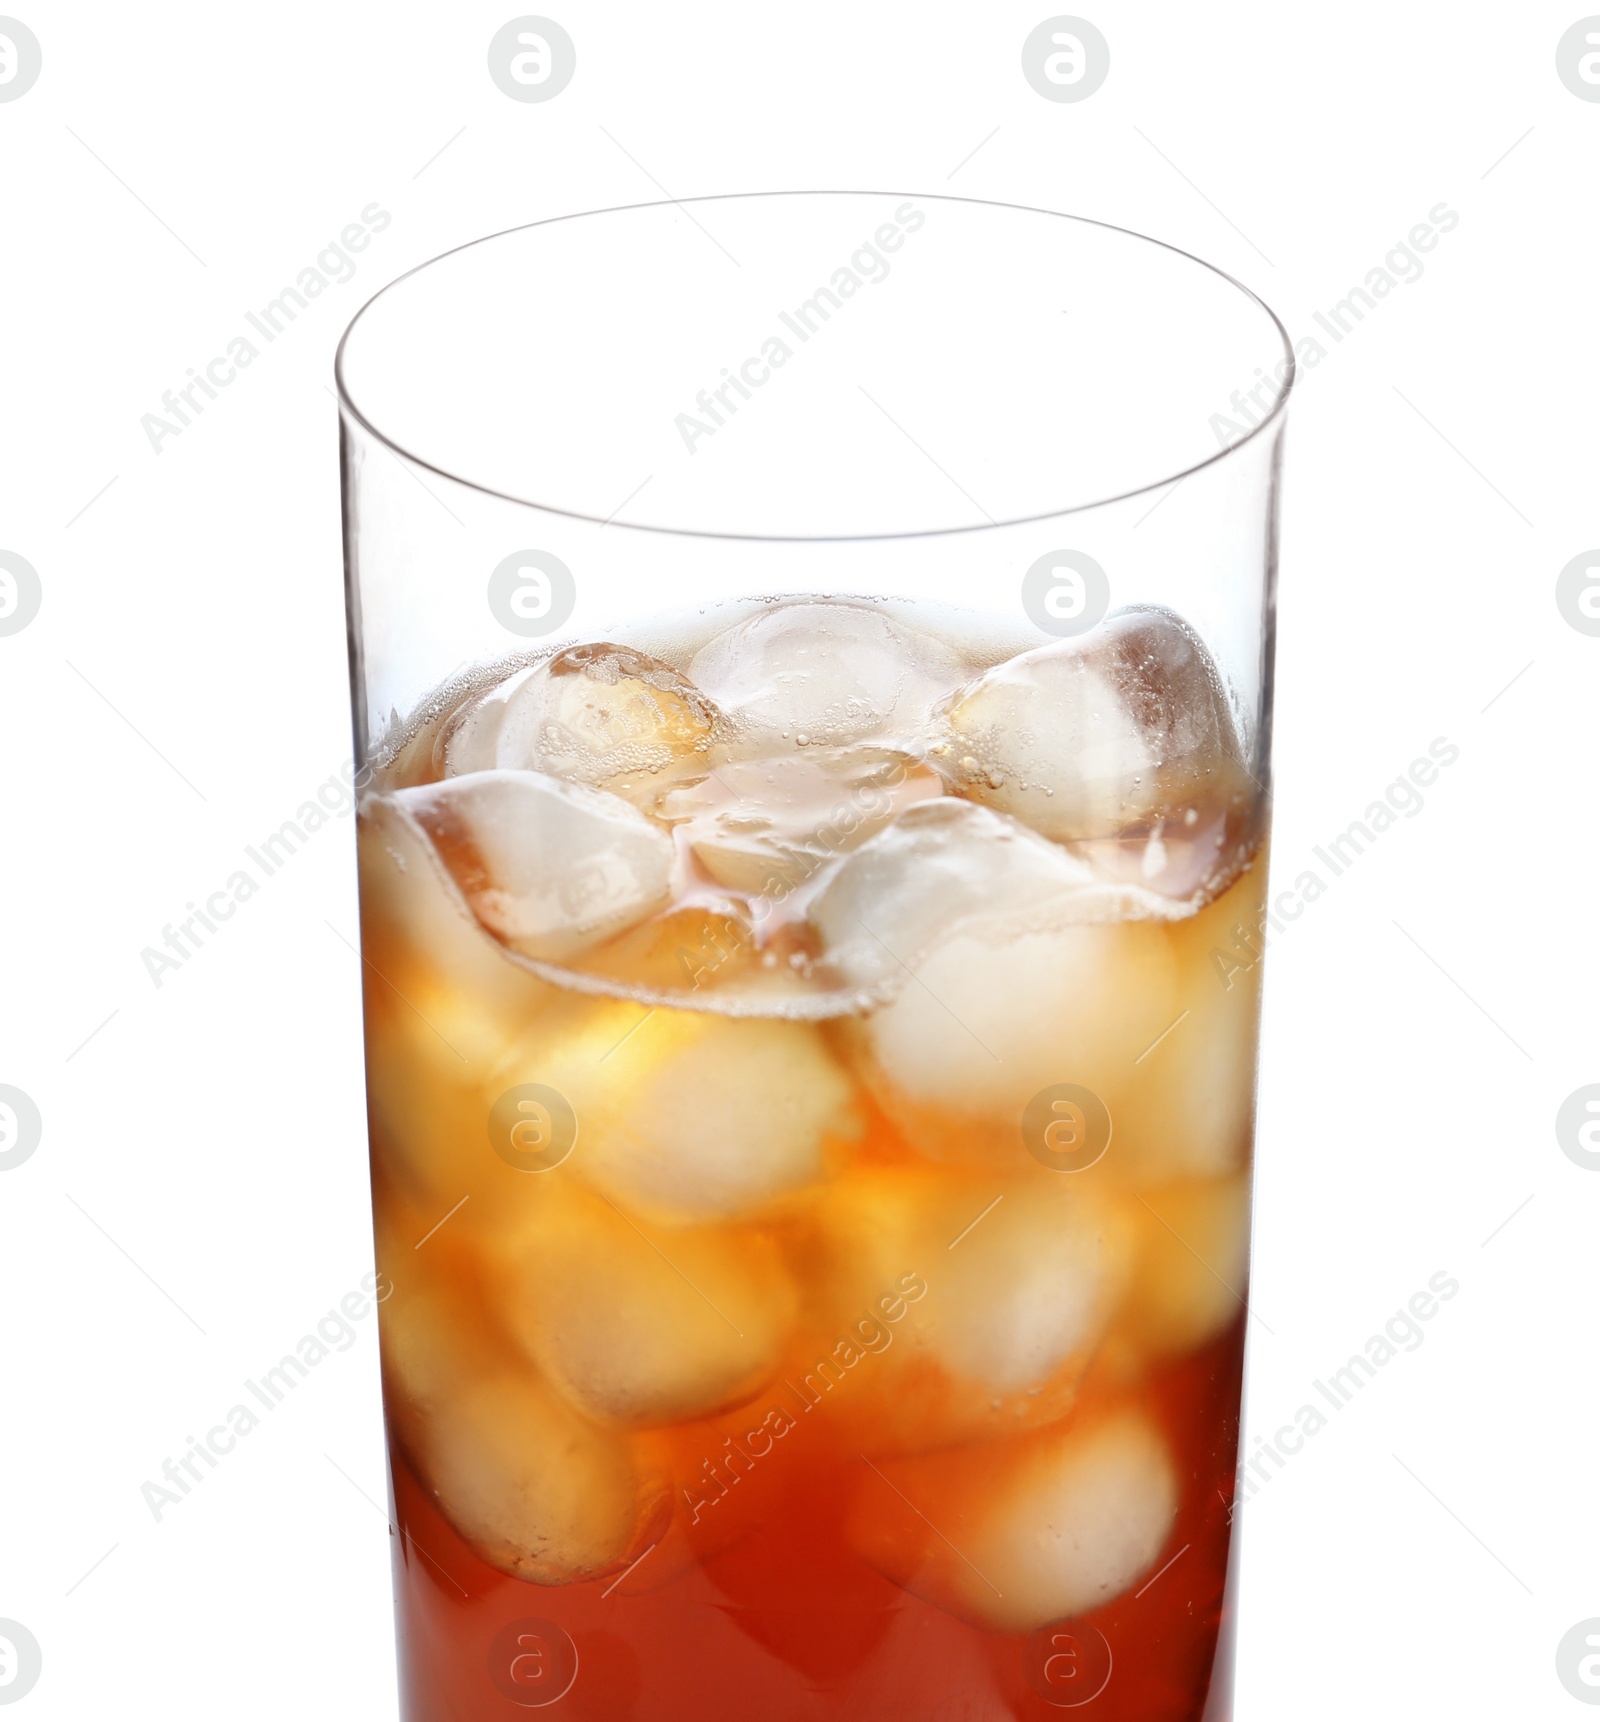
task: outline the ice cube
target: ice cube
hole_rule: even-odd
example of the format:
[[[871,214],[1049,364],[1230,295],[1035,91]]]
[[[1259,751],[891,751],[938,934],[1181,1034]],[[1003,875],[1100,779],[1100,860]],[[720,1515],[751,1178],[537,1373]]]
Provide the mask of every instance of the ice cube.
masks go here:
[[[512,1330],[543,1372],[582,1413],[604,1422],[647,1427],[704,1417],[747,1400],[772,1379],[797,1312],[797,1292],[773,1241],[756,1233],[702,1227],[662,1229],[632,1218],[604,1200],[572,1191],[571,1199],[545,1206],[538,1219],[496,1245],[505,1267],[504,1308]]]
[[[665,1523],[670,1508],[659,1479],[642,1473],[625,1439],[581,1417],[496,1335],[485,1307],[467,1288],[414,1267],[379,1307],[388,1410],[399,1442],[446,1517],[483,1560],[511,1577],[542,1584],[565,1584],[593,1578],[626,1566],[648,1542],[651,1526]]]
[[[642,919],[668,897],[674,856],[672,841],[630,804],[606,792],[527,770],[495,769],[398,792],[394,799],[428,834],[479,921],[506,944],[525,955],[555,961],[568,958]]]
[[[672,666],[631,648],[602,642],[569,647],[543,662],[521,670],[474,701],[452,722],[443,738],[444,765],[451,776],[498,768],[534,770],[641,799],[652,797],[664,784],[703,772],[718,720],[714,705]]]
[[[498,756],[499,735],[508,707],[540,669],[539,665],[527,665],[460,704],[440,727],[433,754],[440,768],[433,776],[459,776],[496,769],[501,763]]]
[[[949,646],[874,609],[856,603],[797,601],[764,610],[717,635],[694,656],[689,675],[735,722],[745,752],[775,752],[782,746],[837,745],[860,740],[909,741],[920,736],[932,707],[963,681],[963,666]]]
[[[1174,1524],[1179,1498],[1178,1481],[1166,1440],[1149,1416],[1131,1407],[1093,1417],[1075,1417],[1038,1433],[921,1457],[886,1461],[860,1482],[851,1520],[851,1539],[859,1551],[888,1576],[941,1607],[1003,1632],[1020,1633],[1095,1609],[1119,1596],[1155,1566]]]
[[[387,762],[372,778],[381,789],[394,790],[436,781],[444,775],[443,740],[463,709],[479,697],[456,682],[437,690],[423,701],[408,723],[392,708],[387,728],[374,750],[377,755],[389,754]]]
[[[858,1133],[849,1082],[813,1024],[769,1018],[740,1018],[600,998],[583,1007],[574,998],[560,1020],[543,1024],[503,1062],[492,1085],[499,1091],[525,1081],[546,1084],[565,1096],[578,1116],[578,1139],[570,1163],[575,1172],[633,1212],[672,1221],[751,1215],[816,1183],[828,1165],[830,1147]]]
[[[999,1597],[963,1566],[959,1578],[969,1608],[996,1624],[1018,1632],[1090,1610],[1112,1600],[1153,1567],[1172,1528],[1178,1504],[1178,1483],[1166,1441],[1152,1420],[1131,1410],[1084,1429],[1069,1428],[1046,1440],[997,1487],[979,1510],[967,1551],[972,1563],[1001,1592]]]
[[[696,893],[690,902],[679,901],[611,941],[583,961],[584,973],[612,978],[629,988],[688,995],[730,988],[747,990],[760,985],[767,971],[756,945],[754,922],[747,903],[738,898]]]
[[[1037,924],[1114,918],[1126,896],[1099,884],[1088,865],[1009,818],[955,798],[945,797],[913,807],[856,852],[833,875],[809,912],[821,936],[827,959],[849,984],[865,987],[902,979],[936,943],[968,924],[993,923],[998,914]]]
[[[498,1201],[526,1180],[490,1152],[486,1133],[488,1076],[535,1017],[561,996],[558,990],[516,964],[468,912],[430,840],[396,802],[372,795],[362,802],[358,834],[370,1126],[376,1160],[430,1207],[429,1225],[469,1194]]]
[[[946,1259],[931,1269],[929,1304],[941,1321],[938,1349],[954,1373],[1003,1395],[1035,1388],[1052,1378],[1070,1359],[1086,1359],[1126,1278],[1126,1240],[1111,1216],[1080,1188],[1050,1173],[1012,1183],[987,1213],[967,1202],[964,1212],[947,1203],[939,1219],[961,1221],[960,1229],[946,1244]]]
[[[1125,1105],[1145,1078],[1140,1059],[1177,1017],[1177,972],[1166,924],[1155,919],[1029,927],[1024,919],[999,909],[988,918],[972,917],[913,964],[899,992],[856,1029],[867,1073],[880,1101],[918,1149],[936,1158],[1016,1168],[1029,1151],[1021,1130],[1025,1112],[1036,1095],[1059,1083],[1089,1089],[1108,1110],[1112,1121],[1111,1155],[1124,1158],[1118,1139]]]
[[[507,958],[500,946],[470,914],[435,845],[398,799],[371,795],[362,800],[358,822],[358,850],[363,948],[368,992],[380,1002],[411,1013],[418,1027],[458,1063],[494,1063],[517,1028],[556,995],[553,988]]]
[[[1225,1329],[1244,1313],[1250,1232],[1250,1179],[1247,1174],[1199,1183],[1171,1184],[1138,1193],[1125,1209],[1139,1236],[1138,1254],[1124,1320],[1135,1343],[1143,1352],[1160,1358],[1193,1350]]]
[[[672,791],[661,802],[661,812],[712,880],[741,893],[781,902],[843,854],[858,848],[908,806],[944,794],[939,775],[903,753],[874,747],[809,748],[803,753],[722,763],[696,785]]]
[[[844,1335],[873,1351],[835,1399],[827,1371],[812,1372],[812,1390],[825,1395],[831,1414],[846,1416],[867,1452],[908,1452],[1051,1421],[1071,1406],[1082,1374],[1123,1291],[1133,1232],[1089,1180],[1064,1180],[1035,1166],[1033,1176],[998,1176],[878,1166],[848,1174],[830,1186],[816,1216],[816,1272],[825,1333]]]
[[[935,1157],[1004,1163],[1024,1150],[1020,1121],[1032,1097],[1061,1082],[1087,1088],[1109,1109],[1112,1129],[1110,1156],[1120,1178],[1139,1185],[1222,1174],[1237,1167],[1249,1149],[1260,966],[1237,941],[1258,926],[1264,868],[1257,864],[1208,907],[1193,915],[1140,886],[1111,884],[1077,858],[1003,815],[949,797],[915,807],[843,862],[809,910],[826,958],[850,984],[878,988],[889,1000],[849,1030],[881,1102],[919,1148]]]
[[[1196,914],[1170,922],[1169,932],[1179,979],[1171,1030],[1139,1064],[1140,1078],[1120,1099],[1116,1117],[1118,1163],[1125,1176],[1140,1184],[1223,1175],[1244,1165],[1249,1153],[1254,1121],[1256,1055],[1261,976],[1260,947],[1266,868],[1260,859],[1225,893]]]
[[[1014,815],[1051,839],[1061,840],[1114,839],[1131,826],[1172,826],[1175,837],[1239,793],[1238,741],[1221,679],[1203,643],[1189,626],[1169,611],[1151,607],[1121,611],[1088,633],[1024,653],[992,669],[951,701],[944,715],[949,733],[934,747],[933,758],[955,781],[961,794]]]

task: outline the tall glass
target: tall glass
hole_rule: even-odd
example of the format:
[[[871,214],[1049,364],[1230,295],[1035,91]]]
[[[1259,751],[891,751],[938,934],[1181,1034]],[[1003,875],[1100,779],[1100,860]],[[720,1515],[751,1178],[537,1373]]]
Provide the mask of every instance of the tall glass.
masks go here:
[[[551,1714],[634,1720],[1093,1716],[1155,1722],[1228,1715],[1230,1529],[1240,1404],[1266,831],[1279,447],[1294,359],[1278,319],[1241,285],[1180,251],[1112,227],[1048,212],[937,196],[827,192],[657,203],[534,224],[449,252],[384,289],[351,323],[338,358],[367,1015],[367,1077],[393,1503],[403,1711],[414,1722]]]

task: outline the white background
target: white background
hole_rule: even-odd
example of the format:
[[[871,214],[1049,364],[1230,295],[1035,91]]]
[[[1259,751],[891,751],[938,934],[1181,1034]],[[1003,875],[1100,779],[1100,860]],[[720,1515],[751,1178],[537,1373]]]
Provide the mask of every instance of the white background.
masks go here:
[[[1110,79],[1080,105],[1043,101],[1020,74],[1021,41],[1050,9],[1013,4],[656,7],[549,0],[577,46],[577,77],[554,102],[515,104],[489,81],[484,50],[510,6],[306,3],[200,8],[13,0],[44,47],[38,86],[0,111],[4,314],[0,543],[38,568],[45,598],[34,624],[0,643],[0,731],[6,760],[0,1078],[31,1093],[45,1118],[40,1151],[0,1179],[0,1291],[4,1312],[0,1609],[43,1643],[44,1675],[19,1717],[387,1717],[395,1704],[373,1319],[183,1501],[155,1523],[139,1491],[368,1270],[351,824],[334,822],[159,991],[139,957],[348,756],[332,352],[344,323],[380,284],[449,245],[529,219],[664,195],[825,185],[959,193],[1054,207],[1131,226],[1197,252],[1256,287],[1299,336],[1443,199],[1461,224],[1306,380],[1292,410],[1284,507],[1275,872],[1282,884],[1440,735],[1461,759],[1283,938],[1269,958],[1249,1422],[1268,1433],[1441,1268],[1461,1294],[1246,1507],[1239,1718],[1577,1716],[1554,1671],[1557,1640],[1600,1607],[1593,1427],[1598,1178],[1561,1155],[1552,1125],[1560,1101],[1600,1075],[1591,873],[1597,838],[1593,729],[1600,642],[1568,627],[1553,601],[1558,569],[1600,539],[1595,487],[1594,192],[1600,113],[1558,82],[1554,50],[1576,6],[1082,4],[1111,44]],[[186,433],[154,455],[139,423],[374,199],[394,216],[349,283],[330,290]]]

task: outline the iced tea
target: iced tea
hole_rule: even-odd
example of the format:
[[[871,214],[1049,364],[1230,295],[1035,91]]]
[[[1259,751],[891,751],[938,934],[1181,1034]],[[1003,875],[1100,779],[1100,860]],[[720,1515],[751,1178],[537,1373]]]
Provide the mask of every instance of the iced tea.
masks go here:
[[[1142,1722],[1227,1714],[1218,1644],[1228,1560],[1245,1309],[1258,969],[1215,957],[1258,920],[1264,872],[1262,791],[1245,768],[1228,694],[1200,637],[1169,609],[1130,608],[1075,639],[1009,638],[927,605],[800,597],[706,607],[592,643],[473,668],[386,736],[360,816],[369,1100],[393,1487],[405,1714],[414,1722],[551,1714],[658,1721],[1045,1717],[1060,1708]]]

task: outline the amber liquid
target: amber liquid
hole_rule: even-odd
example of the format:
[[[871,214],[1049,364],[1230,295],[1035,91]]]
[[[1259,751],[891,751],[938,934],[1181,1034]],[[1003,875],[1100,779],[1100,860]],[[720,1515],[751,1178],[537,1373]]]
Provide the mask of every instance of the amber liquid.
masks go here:
[[[1244,1321],[1242,1314],[1227,1333],[1150,1381],[1143,1391],[1176,1447],[1184,1482],[1182,1505],[1162,1560],[1184,1552],[1141,1596],[1130,1592],[1068,1624],[1061,1635],[1002,1634],[962,1622],[884,1579],[847,1548],[839,1518],[864,1465],[818,1418],[794,1431],[782,1464],[751,1470],[723,1507],[740,1517],[739,1539],[651,1590],[648,1555],[632,1579],[537,1589],[507,1578],[477,1558],[444,1519],[398,1449],[390,1450],[397,1539],[393,1543],[403,1711],[409,1722],[508,1722],[528,1710],[499,1691],[489,1676],[490,1648],[519,1620],[555,1623],[579,1654],[577,1678],[547,1712],[591,1722],[731,1722],[756,1717],[798,1722],[999,1722],[1008,1717],[1040,1722],[1065,1708],[1107,1722],[1226,1722],[1226,1694],[1224,1588],[1229,1557]],[[548,1646],[529,1667],[528,1701],[564,1676]],[[1111,1650],[1110,1679],[1087,1701],[1105,1668],[1095,1632]],[[961,1524],[951,1519],[947,1533],[959,1544]]]
[[[403,1710],[408,1722],[475,1722],[536,1711],[599,1722],[984,1722],[1077,1712],[1109,1722],[1222,1722],[1229,1712],[1226,1594],[1239,1422],[1258,974],[1237,934],[1258,925],[1266,868],[1260,854],[1195,912],[1092,929],[1084,976],[1105,994],[1077,1034],[1099,1062],[1049,1073],[1104,1093],[1117,1128],[1101,1158],[1067,1171],[1031,1149],[1012,1112],[1002,1126],[899,1091],[874,1063],[870,1010],[720,1016],[714,988],[756,961],[736,926],[681,901],[593,956],[587,986],[515,960],[472,918],[422,832],[376,797],[360,817],[367,1051]],[[722,1121],[753,1061],[777,1073],[753,1103],[817,1111],[815,1163],[763,1190],[728,1196],[728,1165],[679,1213],[662,1132],[694,1147],[698,1105]],[[491,1108],[520,1082],[572,1094],[577,1142],[552,1155],[548,1111],[523,1136],[528,1162],[497,1146]],[[1060,1282],[1081,1272],[1087,1289],[1075,1304]]]

